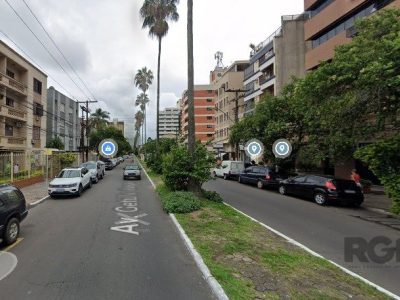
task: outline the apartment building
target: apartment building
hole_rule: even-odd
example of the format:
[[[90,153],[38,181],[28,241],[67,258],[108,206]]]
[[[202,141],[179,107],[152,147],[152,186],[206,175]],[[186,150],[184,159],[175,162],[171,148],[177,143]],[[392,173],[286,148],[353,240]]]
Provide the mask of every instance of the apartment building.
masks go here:
[[[79,104],[75,101],[60,92],[53,87],[50,87],[47,91],[47,142],[58,136],[63,142],[65,151],[78,151],[80,135],[79,112]]]
[[[0,40],[0,152],[23,152],[41,149],[45,148],[46,138],[46,118],[42,116],[46,110],[47,84],[47,75],[40,70],[5,43]]]
[[[275,95],[279,95],[283,88],[290,80],[292,76],[300,77],[304,75],[305,71],[305,57],[304,24],[308,18],[308,14],[302,14],[298,15],[281,16],[281,27],[274,32],[264,41],[257,46],[254,46],[250,54],[250,64],[244,73],[244,84],[246,91],[244,100],[245,104],[245,114],[252,113],[257,102],[267,94]]]
[[[120,121],[116,118],[114,118],[112,122],[109,123],[109,126],[113,127],[121,131],[124,136],[125,130],[125,125],[124,121]]]
[[[237,120],[243,116],[244,110],[244,105],[243,92],[232,92],[235,90],[243,90],[244,71],[249,65],[249,61],[235,61],[232,65],[219,71],[219,76],[213,76],[215,71],[211,73],[211,83],[215,92],[214,103],[216,108],[215,117],[215,127],[214,146],[218,145],[222,145],[223,147],[220,151],[228,158],[233,160],[236,159],[236,149],[229,142],[230,127],[235,124],[237,117]],[[238,111],[236,116],[236,96],[237,98]]]
[[[215,114],[214,99],[215,93],[213,89],[212,85],[194,85],[194,104],[195,126],[195,132],[196,140],[200,140],[203,144],[214,139],[215,123]],[[188,112],[188,102],[187,91],[185,91],[182,96],[180,103],[182,113],[181,116],[181,121],[182,131],[181,133],[187,143],[188,129],[188,123],[189,119]]]
[[[305,56],[305,68],[309,71],[317,68],[320,63],[324,61],[328,61],[332,59],[334,55],[334,50],[336,46],[349,43],[355,32],[354,24],[356,20],[370,15],[380,9],[387,7],[400,7],[400,0],[354,0],[350,1],[344,0],[304,0],[304,10],[309,13],[310,19],[305,22],[304,29],[304,35],[306,42],[307,48]]]
[[[166,108],[159,113],[159,132],[160,138],[172,138],[174,139],[178,137],[180,133],[180,109],[177,107],[173,108]]]

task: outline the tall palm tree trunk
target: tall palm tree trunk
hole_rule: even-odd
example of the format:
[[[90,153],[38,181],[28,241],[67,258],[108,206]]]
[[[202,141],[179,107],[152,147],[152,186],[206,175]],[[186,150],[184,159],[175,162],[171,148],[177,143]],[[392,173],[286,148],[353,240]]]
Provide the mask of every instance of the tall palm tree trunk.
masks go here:
[[[187,37],[188,59],[188,114],[189,118],[188,125],[188,149],[191,156],[194,156],[195,148],[195,128],[194,105],[194,72],[193,49],[193,0],[188,0],[187,7],[188,5],[187,28]]]
[[[146,105],[147,107],[147,103],[145,106],[144,115],[144,140],[145,144],[147,140],[147,109]]]
[[[160,71],[161,53],[161,46],[162,38],[158,38],[159,43],[158,60],[157,79],[157,126],[156,130],[157,134],[157,144],[159,140],[159,117],[160,99]]]

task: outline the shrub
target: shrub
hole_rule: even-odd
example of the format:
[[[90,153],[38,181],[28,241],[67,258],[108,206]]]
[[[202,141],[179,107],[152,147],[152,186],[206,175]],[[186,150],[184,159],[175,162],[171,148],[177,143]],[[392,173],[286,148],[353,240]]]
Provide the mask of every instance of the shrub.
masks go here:
[[[66,153],[60,153],[59,156],[61,167],[61,168],[70,167],[71,167],[74,163],[76,159],[76,154],[72,153],[64,152]]]
[[[202,192],[203,196],[210,201],[220,203],[224,202],[223,201],[223,199],[217,192],[213,191],[208,191],[203,189]]]
[[[173,192],[165,194],[162,198],[162,203],[164,211],[168,213],[189,213],[194,211],[200,209],[201,204],[199,199],[192,193],[188,192]]]
[[[194,157],[191,157],[186,146],[180,145],[173,147],[169,154],[165,155],[163,159],[163,178],[167,187],[174,191],[187,190],[189,181],[191,179],[200,187],[205,182],[211,179],[210,170],[213,164],[213,159],[203,144],[197,143]]]

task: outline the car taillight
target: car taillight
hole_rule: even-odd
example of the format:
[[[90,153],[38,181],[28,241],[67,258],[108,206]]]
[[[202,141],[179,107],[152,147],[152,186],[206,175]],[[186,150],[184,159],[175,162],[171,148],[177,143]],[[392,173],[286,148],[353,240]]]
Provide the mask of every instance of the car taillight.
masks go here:
[[[271,177],[268,173],[265,178],[267,179],[265,180],[270,180],[271,178]]]
[[[332,190],[336,190],[336,187],[332,181],[328,181],[325,183],[325,187],[328,189]]]

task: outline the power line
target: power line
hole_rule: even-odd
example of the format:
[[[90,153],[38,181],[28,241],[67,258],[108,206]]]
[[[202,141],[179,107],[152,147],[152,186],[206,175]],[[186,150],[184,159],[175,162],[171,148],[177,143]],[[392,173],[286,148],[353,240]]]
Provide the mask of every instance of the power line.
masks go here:
[[[94,99],[96,100],[96,98],[88,87],[84,81],[77,73],[69,61],[53,39],[43,25],[35,14],[25,0],[23,0],[23,2],[28,9],[32,15],[34,17],[53,44],[55,47],[57,49],[73,72],[79,79],[82,83],[83,85]]]
[[[60,67],[63,71],[70,79],[75,85],[85,96],[85,97],[90,98],[86,93],[76,82],[65,69],[60,63],[48,49],[44,44],[33,31],[25,21],[20,15],[9,2],[10,1],[6,0],[5,1],[7,4],[28,29],[35,37],[37,40],[42,46],[50,56]]]
[[[44,70],[46,70],[38,64],[35,60],[14,41],[11,37],[1,30],[0,31],[0,32],[5,38],[9,40],[25,55],[30,59],[30,61],[34,63],[39,69]],[[68,95],[72,98],[78,99],[62,85],[52,76],[47,72],[49,77],[63,89],[66,94],[70,94]]]

